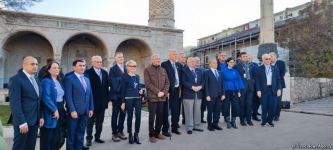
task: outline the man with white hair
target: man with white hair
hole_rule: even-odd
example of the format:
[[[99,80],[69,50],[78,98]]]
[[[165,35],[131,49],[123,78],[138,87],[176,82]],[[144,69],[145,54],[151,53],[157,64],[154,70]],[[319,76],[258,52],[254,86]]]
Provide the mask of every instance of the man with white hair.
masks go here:
[[[176,134],[178,135],[182,134],[178,131],[179,126],[178,122],[179,122],[181,103],[181,102],[179,98],[180,90],[180,79],[179,74],[180,70],[176,64],[177,56],[177,51],[173,50],[170,50],[168,55],[169,59],[161,64],[162,67],[166,70],[170,84],[169,91],[169,98],[164,105],[164,118],[162,131],[165,136],[169,137],[172,135],[168,132],[170,127],[168,120],[168,109],[172,110],[171,111],[171,132]]]
[[[271,127],[274,127],[273,120],[273,119],[275,112],[277,100],[278,97],[281,96],[281,89],[282,89],[280,80],[280,76],[279,71],[277,67],[271,65],[271,57],[269,54],[265,54],[262,56],[263,64],[258,69],[257,73],[256,74],[256,87],[257,95],[260,99],[262,107],[262,121],[261,126],[265,126],[267,122]]]
[[[92,67],[85,72],[85,75],[89,78],[91,85],[93,95],[94,107],[94,112],[92,117],[88,119],[88,123],[86,133],[87,131],[86,140],[86,144],[87,146],[91,146],[93,128],[93,127],[95,123],[95,142],[98,143],[105,143],[105,141],[101,139],[100,138],[100,137],[102,130],[104,119],[105,110],[108,106],[109,88],[108,84],[109,82],[108,78],[108,74],[102,67],[103,64],[102,57],[97,55],[92,57],[91,61],[92,63]]]

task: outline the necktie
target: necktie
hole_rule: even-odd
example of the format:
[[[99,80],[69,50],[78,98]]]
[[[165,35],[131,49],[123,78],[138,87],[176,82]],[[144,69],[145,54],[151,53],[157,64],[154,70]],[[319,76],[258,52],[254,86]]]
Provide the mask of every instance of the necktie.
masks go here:
[[[87,84],[86,83],[83,75],[80,76],[80,81],[85,91],[86,91],[87,87]]]
[[[29,77],[31,81],[37,95],[38,97],[39,95],[39,88],[37,83],[34,77],[35,76],[31,76]]]
[[[217,80],[218,80],[219,76],[217,70],[215,70],[215,73],[214,73]]]
[[[176,67],[174,63],[172,63],[173,68],[175,72],[175,87],[178,87],[179,85],[179,81],[178,72]]]
[[[101,83],[102,81],[102,74],[101,70],[98,70],[97,72],[100,78]]]
[[[197,75],[194,70],[195,69],[190,70],[192,71],[193,75],[195,78],[195,82],[197,82]]]

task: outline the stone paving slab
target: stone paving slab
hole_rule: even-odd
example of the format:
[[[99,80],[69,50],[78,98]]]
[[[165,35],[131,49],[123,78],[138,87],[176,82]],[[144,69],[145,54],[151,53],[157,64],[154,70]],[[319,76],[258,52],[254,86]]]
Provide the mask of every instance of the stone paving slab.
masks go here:
[[[123,141],[116,143],[111,141],[111,130],[109,121],[110,116],[106,116],[106,122],[105,122],[101,138],[108,141],[104,144],[93,143],[92,150],[119,150],[123,149],[128,150],[156,150],[154,149],[163,150],[212,150],[216,149],[227,150],[286,150],[293,149],[292,146],[315,145],[320,144],[330,146],[333,150],[333,117],[328,116],[304,114],[300,113],[282,112],[280,121],[275,123],[275,127],[261,127],[259,122],[254,122],[254,127],[243,127],[239,126],[239,129],[226,129],[226,124],[220,121],[220,125],[225,129],[222,131],[217,131],[211,132],[206,129],[207,125],[202,123],[202,128],[206,130],[203,133],[195,132],[191,135],[186,134],[183,125],[180,129],[183,135],[173,135],[172,139],[167,139],[153,144],[148,142],[148,120],[147,113],[143,111],[140,137],[142,144],[140,145],[133,144],[133,145],[128,144],[128,141]],[[5,133],[6,140],[11,146],[12,142],[12,134]],[[13,128],[6,128],[4,132],[9,132]],[[236,123],[239,123],[238,118]]]

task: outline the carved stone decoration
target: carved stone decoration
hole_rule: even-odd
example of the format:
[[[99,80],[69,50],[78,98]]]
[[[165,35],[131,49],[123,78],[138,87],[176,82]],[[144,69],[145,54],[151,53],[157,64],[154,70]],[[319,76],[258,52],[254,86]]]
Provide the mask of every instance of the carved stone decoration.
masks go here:
[[[174,4],[173,0],[149,0],[149,26],[161,27],[174,28],[175,21],[174,18]]]

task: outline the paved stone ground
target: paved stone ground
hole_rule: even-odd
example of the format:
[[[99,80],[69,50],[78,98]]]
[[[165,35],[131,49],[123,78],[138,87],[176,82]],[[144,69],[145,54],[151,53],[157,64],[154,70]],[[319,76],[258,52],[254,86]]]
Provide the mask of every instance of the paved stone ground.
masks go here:
[[[328,115],[333,116],[333,97],[326,97],[328,98],[324,98],[316,100],[308,101],[292,105],[290,112],[291,111],[304,113],[317,114]]]
[[[309,145],[307,144],[315,145],[319,144],[332,146],[331,149],[333,149],[333,117],[329,116],[316,115],[288,112],[282,112],[280,121],[275,123],[275,127],[261,127],[259,122],[253,122],[256,124],[252,127],[239,127],[239,129],[226,129],[226,125],[222,122],[220,123],[224,130],[211,132],[206,129],[206,124],[202,124],[202,128],[206,130],[202,133],[195,132],[191,135],[186,134],[183,125],[181,128],[182,135],[174,135],[171,140],[169,139],[159,141],[155,144],[149,143],[148,138],[148,120],[147,113],[143,112],[141,131],[140,136],[142,145],[132,145],[128,144],[128,141],[124,141],[117,143],[111,141],[110,117],[110,113],[108,110],[101,139],[108,141],[104,144],[93,143],[92,150],[111,150],[115,149],[138,150],[148,150],[152,149],[167,150],[210,150],[214,149],[233,150],[238,150],[242,149],[251,150],[285,150],[292,149],[292,145],[298,144],[301,145]],[[11,147],[13,133],[12,128],[5,128],[5,139]]]

